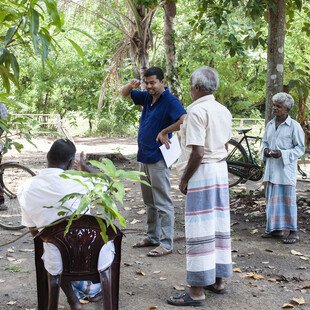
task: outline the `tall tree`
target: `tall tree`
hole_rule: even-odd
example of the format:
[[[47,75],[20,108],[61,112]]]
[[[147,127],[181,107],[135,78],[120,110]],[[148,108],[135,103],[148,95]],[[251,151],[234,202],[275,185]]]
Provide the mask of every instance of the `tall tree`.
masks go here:
[[[270,119],[272,114],[272,96],[277,93],[283,91],[284,69],[284,53],[285,49],[284,45],[285,41],[286,19],[286,5],[285,0],[277,0],[268,7],[268,33],[267,56],[267,65],[266,88],[265,122],[267,123]]]
[[[170,89],[172,93],[181,99],[181,91],[178,76],[177,62],[176,57],[175,36],[174,21],[176,14],[176,0],[167,0],[164,5],[164,43],[165,47],[166,69],[166,78]]]
[[[211,0],[199,0],[200,5],[198,10],[203,14],[208,14],[208,17],[212,17],[218,28],[223,24],[227,24],[228,16],[237,8],[241,9],[245,16],[250,18],[254,21],[259,21],[267,15],[268,28],[267,59],[266,93],[265,102],[265,120],[267,123],[271,116],[271,99],[274,94],[283,90],[284,64],[284,59],[286,23],[286,10],[290,8],[290,19],[294,14],[294,10],[298,9],[300,11],[302,8],[302,0],[266,0],[262,1],[244,0],[229,0],[225,1],[221,0],[217,1]],[[234,56],[236,52],[243,53],[246,47],[256,48],[261,43],[264,47],[265,42],[261,31],[257,31],[256,35],[251,40],[247,35],[243,42],[239,42],[234,34],[228,33],[228,43],[230,55]]]

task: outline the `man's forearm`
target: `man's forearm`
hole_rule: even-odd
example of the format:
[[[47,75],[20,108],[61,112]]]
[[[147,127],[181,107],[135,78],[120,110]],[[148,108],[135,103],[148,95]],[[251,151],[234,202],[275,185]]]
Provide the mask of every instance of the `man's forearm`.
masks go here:
[[[204,148],[200,146],[192,146],[192,151],[186,167],[184,172],[181,178],[182,181],[187,183],[198,168],[203,158],[204,152]]]
[[[186,114],[183,114],[176,122],[169,126],[165,128],[160,132],[163,134],[167,134],[173,132],[178,131],[180,130],[180,126],[183,122],[185,117],[186,117]]]
[[[131,92],[134,88],[138,88],[140,85],[141,84],[139,80],[135,79],[132,79],[129,83],[122,87],[121,91],[121,95],[127,98],[131,99],[131,95],[130,97]]]
[[[132,90],[133,90],[133,85],[132,87],[131,83],[130,83],[126,84],[126,85],[122,87],[121,91],[121,95],[125,97],[129,97]]]

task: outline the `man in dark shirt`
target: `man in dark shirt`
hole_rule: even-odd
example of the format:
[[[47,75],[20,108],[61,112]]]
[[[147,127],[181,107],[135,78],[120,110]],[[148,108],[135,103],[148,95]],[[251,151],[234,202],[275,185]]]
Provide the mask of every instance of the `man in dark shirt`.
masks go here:
[[[133,100],[134,104],[143,106],[138,135],[138,150],[137,159],[140,163],[140,170],[145,173],[147,182],[152,186],[150,187],[141,183],[141,188],[143,199],[147,212],[147,237],[133,246],[135,247],[158,246],[147,254],[149,256],[156,257],[172,253],[173,245],[174,223],[174,206],[170,197],[170,170],[166,165],[159,148],[161,144],[165,144],[168,149],[172,132],[178,130],[185,116],[186,112],[181,103],[164,85],[164,78],[163,71],[157,67],[152,67],[145,71],[144,76],[144,80],[146,91],[133,90],[140,86],[140,81],[135,79],[132,80],[122,88],[121,93],[123,96]]]

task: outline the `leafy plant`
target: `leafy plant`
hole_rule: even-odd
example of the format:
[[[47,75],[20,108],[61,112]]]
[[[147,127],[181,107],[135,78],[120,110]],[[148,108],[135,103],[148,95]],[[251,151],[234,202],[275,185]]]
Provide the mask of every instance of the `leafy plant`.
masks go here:
[[[7,270],[13,272],[19,272],[21,271],[21,267],[13,264],[9,264],[5,266],[4,269],[5,270]]]
[[[113,221],[118,218],[120,225],[124,227],[126,226],[126,222],[124,218],[120,213],[118,209],[118,204],[123,204],[123,200],[125,193],[123,181],[128,180],[139,182],[149,185],[147,182],[141,179],[144,173],[136,171],[117,169],[111,160],[107,159],[103,159],[101,162],[93,160],[89,163],[99,171],[95,173],[71,170],[65,171],[61,176],[66,179],[71,179],[81,184],[86,190],[86,194],[76,193],[71,193],[63,197],[60,201],[61,203],[58,215],[63,216],[69,215],[69,219],[65,233],[67,233],[72,222],[74,220],[85,214],[90,209],[91,213],[98,219],[101,218],[105,219],[107,226],[111,226],[116,231]],[[79,199],[79,206],[72,214],[70,208],[65,207],[65,203],[72,199]],[[102,230],[101,234],[103,239],[107,242],[106,227],[101,220],[97,220]]]

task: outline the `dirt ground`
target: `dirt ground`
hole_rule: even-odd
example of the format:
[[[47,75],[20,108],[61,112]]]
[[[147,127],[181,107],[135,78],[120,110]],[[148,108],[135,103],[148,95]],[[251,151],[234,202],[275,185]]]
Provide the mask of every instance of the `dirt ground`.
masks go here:
[[[231,191],[231,211],[232,251],[234,266],[234,276],[227,280],[227,294],[223,295],[208,293],[206,306],[197,309],[223,310],[230,309],[267,309],[272,310],[281,309],[285,306],[298,309],[310,309],[310,185],[308,177],[307,181],[298,180],[298,194],[300,243],[292,245],[284,245],[280,241],[259,238],[264,229],[264,200],[261,194],[262,188],[261,183],[246,184],[235,188]],[[166,303],[166,299],[179,288],[185,286],[185,260],[184,211],[184,198],[178,189],[178,178],[173,168],[172,173],[172,195],[175,205],[176,220],[175,233],[175,246],[173,254],[158,258],[147,257],[148,248],[135,249],[131,246],[138,240],[144,238],[146,215],[142,214],[144,209],[138,184],[131,183],[126,185],[129,189],[124,204],[120,209],[127,221],[123,243],[120,288],[120,310],[174,309]],[[36,309],[36,289],[33,244],[30,235],[26,235],[13,243],[0,248],[0,310]],[[137,148],[135,139],[116,139],[80,138],[75,140],[78,152],[82,151],[86,153],[99,152],[120,152],[130,160],[117,166],[137,169],[137,164],[134,158]],[[53,140],[44,138],[36,140],[37,150],[27,143],[22,154],[11,152],[11,157],[25,164],[36,172],[45,166],[45,155]],[[1,244],[14,240],[27,230],[15,232],[0,229]],[[99,304],[84,304],[84,310],[99,309]],[[59,309],[69,309],[62,293]],[[179,307],[180,310],[188,307]]]

